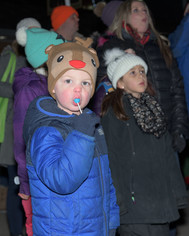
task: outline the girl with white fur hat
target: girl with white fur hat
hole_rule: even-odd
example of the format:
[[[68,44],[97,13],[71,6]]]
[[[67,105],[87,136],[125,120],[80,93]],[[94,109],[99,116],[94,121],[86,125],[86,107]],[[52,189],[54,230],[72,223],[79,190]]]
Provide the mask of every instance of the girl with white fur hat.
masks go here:
[[[107,66],[107,74],[113,85],[114,91],[105,96],[102,106],[102,122],[108,147],[110,166],[114,185],[116,189],[118,204],[120,207],[120,236],[140,235],[141,236],[169,236],[169,223],[175,221],[179,218],[179,214],[178,209],[184,208],[187,203],[187,195],[183,178],[172,147],[170,134],[167,131],[167,127],[162,110],[160,106],[153,95],[153,89],[149,86],[146,75],[148,68],[144,60],[133,54],[129,54],[122,50],[116,48],[105,51],[104,59]]]

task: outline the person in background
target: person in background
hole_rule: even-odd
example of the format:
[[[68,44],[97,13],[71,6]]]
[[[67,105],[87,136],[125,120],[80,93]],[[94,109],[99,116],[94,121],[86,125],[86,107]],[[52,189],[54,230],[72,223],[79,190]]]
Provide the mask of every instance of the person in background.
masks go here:
[[[61,5],[54,8],[51,14],[51,24],[53,28],[53,30],[62,36],[65,40],[69,41],[73,41],[75,37],[75,36],[79,36],[78,29],[79,31],[79,15],[77,11],[72,7],[70,6]]]
[[[31,101],[38,96],[43,95],[48,95],[47,82],[47,73],[46,62],[48,57],[45,51],[46,47],[52,44],[60,44],[64,42],[61,38],[59,38],[57,33],[41,28],[31,28],[21,27],[16,33],[16,37],[17,41],[20,45],[24,47],[26,58],[31,67],[24,67],[16,71],[15,75],[15,79],[13,84],[14,98],[14,117],[13,121],[14,129],[14,152],[16,161],[18,165],[18,175],[20,180],[20,184],[19,195],[22,199],[22,203],[25,211],[26,219],[26,229],[28,236],[33,236],[32,225],[32,212],[30,192],[29,185],[28,175],[26,167],[26,147],[23,138],[23,126],[26,112]]]
[[[176,154],[182,152],[186,146],[186,140],[188,140],[189,134],[189,122],[185,97],[183,79],[181,75],[175,59],[173,58],[171,50],[168,44],[168,39],[159,33],[154,26],[147,4],[142,0],[128,0],[121,3],[121,4],[116,12],[113,22],[110,27],[110,31],[114,34],[108,41],[104,43],[102,47],[97,48],[100,64],[98,71],[98,81],[107,74],[106,67],[104,63],[104,51],[116,47],[124,50],[131,49],[147,63],[149,69],[148,72],[148,78],[154,89],[156,97],[165,115],[166,122],[168,126],[168,130],[172,137],[172,144]],[[96,99],[94,106],[99,108],[101,105],[101,99]],[[176,230],[174,226],[170,234],[175,235]],[[177,158],[179,163],[178,156]]]
[[[93,42],[93,47],[98,50],[98,54],[100,54],[100,52],[99,52],[102,48],[103,44],[110,39],[113,35],[113,33],[109,30],[114,18],[116,12],[122,2],[123,1],[119,1],[113,0],[107,3],[105,2],[98,2],[96,6],[93,11],[97,16],[101,18],[102,21],[106,26],[107,27],[104,33],[100,35],[99,34],[95,37],[93,37],[94,44]],[[98,72],[96,87],[95,93],[93,97],[90,102],[89,107],[98,115],[100,115],[101,110],[101,106],[104,96],[110,92],[114,90],[113,89],[112,85],[107,76],[108,75],[101,74]],[[130,52],[130,49],[126,50]]]
[[[174,56],[176,59],[178,63],[178,65],[184,80],[184,84],[186,99],[187,103],[188,113],[189,115],[189,75],[188,71],[189,55],[189,2],[186,6],[184,13],[184,16],[182,20],[178,26],[177,27],[175,31],[170,34],[168,38],[169,38],[171,44],[170,45],[171,48]]]
[[[186,140],[189,136],[189,125],[186,102],[184,90],[183,79],[178,68],[175,60],[167,43],[167,39],[158,33],[154,26],[146,3],[142,0],[127,0],[120,5],[117,11],[110,29],[114,34],[111,39],[104,43],[104,45],[97,50],[100,62],[100,66],[98,70],[98,76],[103,78],[107,73],[103,58],[105,50],[115,47],[125,50],[128,49],[132,49],[138,56],[142,57],[147,64],[149,69],[148,72],[148,79],[152,85],[155,91],[155,95],[164,113],[168,127],[168,129],[171,134],[173,147],[175,151],[181,153],[184,149],[186,144]]]
[[[8,182],[7,205],[7,211],[8,223],[11,236],[15,236],[22,235],[24,224],[24,213],[20,197],[18,196],[19,188],[19,179],[17,175],[17,164],[15,160],[14,150],[13,119],[13,113],[14,95],[12,87],[14,80],[15,72],[22,67],[27,66],[27,62],[24,55],[18,43],[14,40],[11,45],[6,46],[3,50],[0,56],[0,79],[1,77],[0,86],[0,149],[0,165],[6,167],[8,174]],[[40,27],[40,23],[36,19],[32,18],[25,18],[18,22],[16,29],[17,30],[24,26],[25,27],[33,26]]]
[[[118,8],[122,2],[123,1],[116,0],[112,0],[107,3],[105,2],[98,2],[96,5],[96,6],[93,11],[97,16],[101,18],[102,22],[106,25],[107,28],[104,34],[100,35],[98,38],[96,47],[102,46],[110,37],[111,39],[112,33],[109,29],[112,23],[116,12]]]
[[[29,106],[24,123],[24,129],[23,133],[27,146],[27,166],[30,182],[30,186],[32,201],[32,207],[35,214],[33,217],[33,226],[34,234],[43,235],[68,235],[113,236],[119,224],[119,208],[116,203],[116,196],[111,177],[105,140],[99,117],[86,107],[94,92],[96,79],[97,70],[99,63],[95,50],[89,47],[92,43],[89,37],[85,42],[78,37],[75,42],[69,42],[55,46],[51,45],[45,50],[48,55],[48,89],[51,96],[42,96],[34,100]]]
[[[188,202],[188,197],[184,181],[171,142],[171,137],[168,131],[163,111],[153,94],[154,92],[152,86],[148,84],[147,77],[148,66],[143,59],[133,54],[126,53],[118,48],[115,48],[105,51],[104,60],[107,66],[107,74],[115,90],[108,94],[103,101],[101,114],[102,118],[102,124],[104,131],[108,148],[110,166],[113,180],[116,190],[118,204],[120,207],[120,236],[130,236],[134,235],[147,236],[169,236],[169,223],[176,221],[179,217],[179,209],[185,208]]]
[[[184,80],[184,86],[187,105],[188,113],[189,115],[189,75],[188,71],[189,59],[189,3],[187,3],[184,11],[184,15],[183,18],[180,23],[175,30],[169,35],[170,45],[173,54],[177,61],[179,68]],[[182,158],[181,167],[182,165],[183,173],[185,178],[185,182],[188,188],[189,186],[189,140],[187,140],[187,146],[182,154]]]

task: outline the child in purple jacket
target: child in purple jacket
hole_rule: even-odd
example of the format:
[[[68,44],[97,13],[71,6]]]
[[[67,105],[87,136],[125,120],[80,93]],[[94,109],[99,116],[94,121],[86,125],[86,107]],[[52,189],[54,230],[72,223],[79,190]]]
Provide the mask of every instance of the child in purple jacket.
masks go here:
[[[16,161],[18,165],[18,174],[20,182],[20,186],[19,195],[22,199],[22,204],[24,208],[26,217],[26,229],[28,236],[33,235],[32,230],[32,212],[30,194],[29,183],[26,165],[25,144],[23,138],[23,125],[25,117],[26,112],[31,101],[38,96],[43,95],[48,95],[47,82],[47,74],[45,66],[48,57],[45,53],[46,47],[52,44],[58,45],[64,42],[57,33],[40,28],[34,28],[26,29],[25,27],[21,27],[16,33],[17,42],[21,45],[25,47],[25,52],[27,60],[33,68],[25,67],[18,70],[15,74],[15,78],[13,86],[14,96],[14,118],[13,122],[14,130],[14,152]]]

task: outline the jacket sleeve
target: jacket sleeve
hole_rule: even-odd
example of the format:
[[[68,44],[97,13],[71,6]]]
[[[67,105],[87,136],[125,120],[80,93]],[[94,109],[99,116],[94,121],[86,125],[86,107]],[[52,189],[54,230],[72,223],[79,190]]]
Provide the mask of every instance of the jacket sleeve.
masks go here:
[[[26,167],[26,159],[25,150],[26,148],[25,143],[23,137],[23,128],[26,112],[31,102],[36,96],[35,92],[29,87],[25,87],[22,89],[16,94],[14,104],[14,118],[13,122],[14,132],[14,149],[15,159],[18,165],[18,174],[20,181],[20,188],[19,192],[28,195],[30,195],[29,184],[28,175]]]
[[[172,79],[172,85],[171,90],[173,101],[173,107],[172,114],[174,114],[172,121],[172,129],[171,131],[173,138],[175,134],[181,134],[185,136],[185,138],[188,138],[189,136],[189,122],[185,95],[183,79],[178,68],[175,58],[173,61],[172,69],[171,67]]]
[[[171,43],[171,48],[174,56],[177,60],[179,67],[179,68],[184,79],[184,86],[187,104],[188,113],[189,115],[189,92],[188,94],[189,88],[189,76],[188,72],[189,56],[189,14],[187,14],[182,20],[180,24],[176,29],[174,32],[169,35],[169,39]]]
[[[100,116],[101,108],[102,103],[104,98],[106,94],[106,92],[103,86],[101,86],[95,93],[93,98],[93,102],[92,109],[98,116]]]
[[[62,194],[68,194],[74,192],[85,180],[88,176],[92,165],[95,145],[94,137],[88,136],[78,131],[74,130],[70,133],[69,133],[64,142],[61,134],[56,128],[52,127],[41,127],[36,130],[32,137],[30,150],[31,152],[31,160],[37,174],[40,179],[47,187],[56,192]]]
[[[116,192],[112,182],[112,178],[111,177],[110,187],[110,215],[109,228],[110,230],[115,229],[119,226],[120,226],[120,221],[119,206],[117,204]],[[111,174],[109,175],[111,176]]]
[[[169,35],[169,39],[171,43],[171,47],[174,57],[177,58],[183,56],[185,54],[185,50],[188,48],[189,44],[189,14],[187,14],[182,20],[181,22],[176,29],[176,30]]]
[[[170,183],[172,187],[172,191],[175,197],[175,201],[176,199],[178,209],[182,209],[186,207],[188,203],[188,199],[187,194],[186,187],[183,176],[181,170],[179,162],[179,157],[177,153],[175,153],[171,146],[171,139],[169,134],[168,133],[164,136],[165,140],[164,142],[166,146],[167,162],[167,169],[169,170],[170,182]]]

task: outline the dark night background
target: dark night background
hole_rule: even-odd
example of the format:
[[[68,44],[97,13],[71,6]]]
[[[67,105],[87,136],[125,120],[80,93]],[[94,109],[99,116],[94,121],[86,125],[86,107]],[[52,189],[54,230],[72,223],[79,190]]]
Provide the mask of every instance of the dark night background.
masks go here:
[[[0,7],[1,12],[0,17],[0,36],[6,33],[9,37],[14,37],[14,31],[18,22],[22,19],[26,17],[34,17],[41,22],[43,28],[49,29],[51,28],[49,12],[50,12],[51,8],[57,5],[64,4],[64,0],[60,1],[56,0],[1,0]],[[145,0],[150,9],[154,20],[155,25],[158,30],[166,35],[173,31],[179,23],[182,18],[183,14],[184,7],[187,1],[188,0]],[[70,0],[74,3],[80,2],[80,7],[77,9],[80,15],[80,28],[79,32],[88,37],[93,31],[100,30],[104,30],[100,21],[93,15],[92,10],[86,9],[92,4],[92,0]]]

